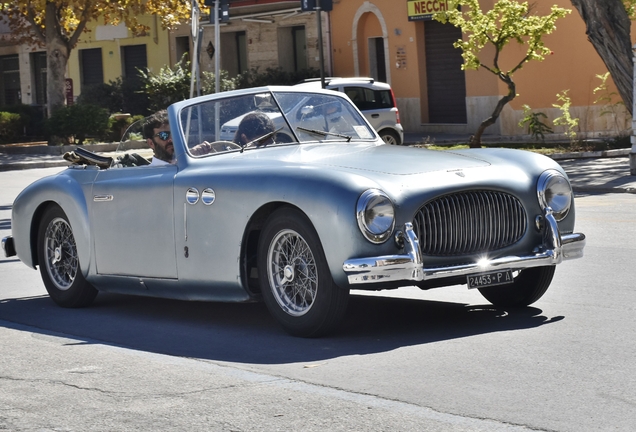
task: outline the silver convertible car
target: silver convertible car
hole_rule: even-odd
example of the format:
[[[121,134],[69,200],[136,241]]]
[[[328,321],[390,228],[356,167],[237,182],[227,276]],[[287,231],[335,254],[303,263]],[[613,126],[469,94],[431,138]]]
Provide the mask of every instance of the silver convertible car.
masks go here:
[[[385,144],[345,94],[324,90],[309,91],[296,87],[262,87],[194,98],[170,105],[168,112],[174,148],[174,162],[159,167],[127,162],[144,158],[123,152],[109,159],[78,148],[76,163],[60,173],[32,183],[13,202],[12,235],[2,240],[6,256],[17,255],[26,266],[38,268],[50,297],[62,307],[88,306],[100,291],[191,300],[242,302],[262,299],[275,319],[293,336],[315,337],[333,331],[346,313],[350,289],[381,290],[413,285],[425,289],[462,284],[480,291],[489,302],[501,307],[524,307],[538,300],[548,289],[558,263],[584,255],[585,235],[574,232],[575,210],[570,182],[561,167],[548,157],[524,151],[501,149],[438,151]],[[221,139],[221,126],[250,114],[266,116],[268,128],[245,141]]]

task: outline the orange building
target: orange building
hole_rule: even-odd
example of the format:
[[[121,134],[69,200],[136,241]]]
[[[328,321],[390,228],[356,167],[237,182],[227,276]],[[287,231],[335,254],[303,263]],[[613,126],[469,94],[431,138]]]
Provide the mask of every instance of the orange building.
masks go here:
[[[407,0],[335,0],[330,18],[333,70],[335,76],[370,76],[392,84],[397,100],[405,131],[425,134],[440,132],[470,134],[491,114],[498,100],[508,92],[507,86],[486,69],[461,71],[461,51],[451,45],[462,36],[461,31],[452,25],[430,20],[430,13],[447,7],[446,0],[411,1]],[[613,104],[621,99],[616,94],[612,103],[594,103],[599,97],[616,91],[611,78],[607,80],[610,88],[604,92],[592,92],[603,82],[596,76],[607,73],[607,69],[587,38],[585,24],[569,0],[536,0],[533,11],[541,15],[548,15],[553,4],[573,11],[556,22],[556,31],[543,39],[552,52],[543,62],[533,61],[527,63],[513,75],[518,96],[505,108],[496,124],[488,128],[485,133],[515,136],[527,134],[518,124],[523,115],[523,105],[528,105],[536,112],[543,112],[549,117],[548,124],[563,113],[552,105],[558,103],[556,94],[567,90],[572,103],[570,113],[580,121],[576,131],[579,136],[614,136],[627,133],[631,119],[622,105]],[[503,68],[516,64],[525,52],[525,47],[513,41],[503,49],[500,64]],[[492,65],[493,47],[484,50],[479,60]],[[483,11],[491,9],[495,0],[481,0]],[[554,126],[555,136],[560,137],[565,131],[565,126]]]

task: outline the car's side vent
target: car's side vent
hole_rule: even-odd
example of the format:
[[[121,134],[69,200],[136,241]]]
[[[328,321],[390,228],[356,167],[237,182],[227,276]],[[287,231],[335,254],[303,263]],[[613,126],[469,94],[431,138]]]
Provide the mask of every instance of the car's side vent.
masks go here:
[[[422,254],[432,256],[455,256],[497,250],[512,245],[521,239],[527,228],[527,220],[525,211],[520,201],[512,195],[495,191],[470,191],[445,195],[427,203],[417,212],[413,222]]]

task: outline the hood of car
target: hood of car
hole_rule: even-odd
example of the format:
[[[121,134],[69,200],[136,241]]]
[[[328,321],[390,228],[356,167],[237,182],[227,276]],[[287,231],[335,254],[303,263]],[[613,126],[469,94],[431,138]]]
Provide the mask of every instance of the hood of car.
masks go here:
[[[311,163],[349,170],[364,171],[392,175],[414,175],[440,171],[459,170],[472,168],[485,167],[491,165],[488,161],[467,155],[445,151],[434,151],[417,148],[387,145],[349,144],[341,144],[337,145],[307,145],[301,146],[286,158],[287,162]]]

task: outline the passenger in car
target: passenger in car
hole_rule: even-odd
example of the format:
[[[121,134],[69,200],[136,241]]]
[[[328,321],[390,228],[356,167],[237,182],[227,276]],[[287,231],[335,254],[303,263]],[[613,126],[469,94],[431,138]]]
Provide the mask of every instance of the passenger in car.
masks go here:
[[[174,147],[171,135],[167,112],[166,110],[161,110],[146,118],[143,127],[143,134],[149,147],[153,149],[154,155],[149,166],[156,166],[172,164],[174,156]]]
[[[263,136],[275,130],[275,126],[270,117],[261,112],[255,111],[247,114],[241,121],[237,129],[233,142],[242,146],[246,145],[255,139]],[[275,136],[271,136],[262,142],[255,143],[256,146],[268,145],[274,143]]]

